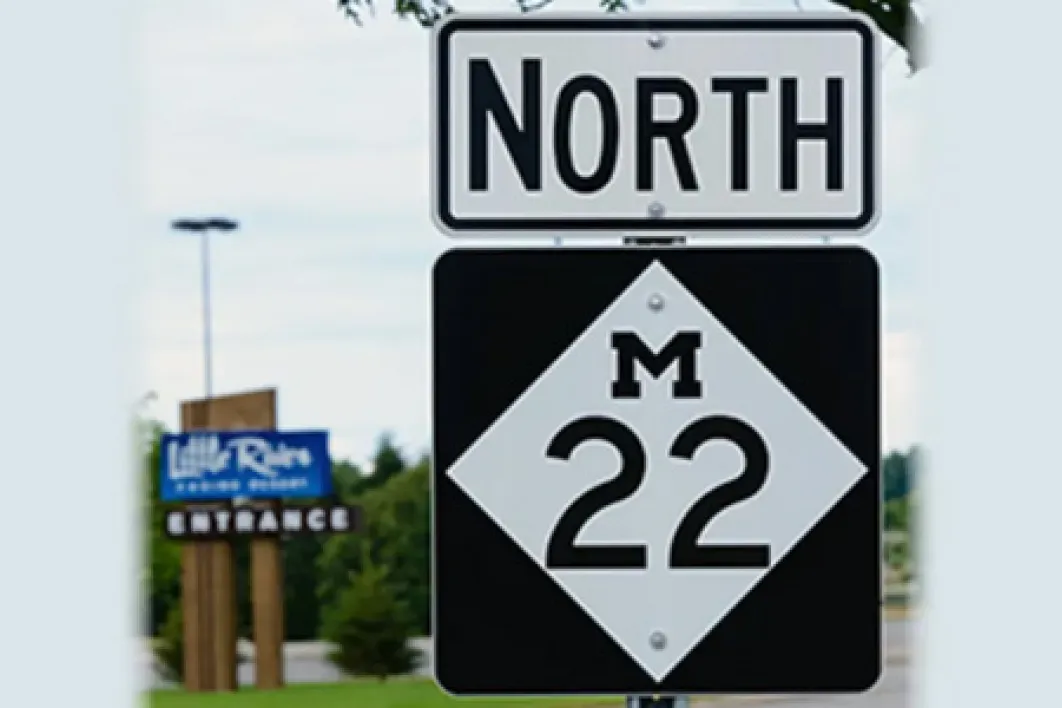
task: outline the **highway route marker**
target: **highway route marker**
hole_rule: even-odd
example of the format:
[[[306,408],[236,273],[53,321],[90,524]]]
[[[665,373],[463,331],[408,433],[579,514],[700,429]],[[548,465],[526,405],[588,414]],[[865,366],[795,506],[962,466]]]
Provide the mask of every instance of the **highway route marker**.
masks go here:
[[[876,261],[857,247],[761,248],[457,249],[443,255],[433,271],[433,410],[434,628],[436,678],[444,689],[459,695],[786,693],[866,690],[881,674],[880,380],[879,283]]]

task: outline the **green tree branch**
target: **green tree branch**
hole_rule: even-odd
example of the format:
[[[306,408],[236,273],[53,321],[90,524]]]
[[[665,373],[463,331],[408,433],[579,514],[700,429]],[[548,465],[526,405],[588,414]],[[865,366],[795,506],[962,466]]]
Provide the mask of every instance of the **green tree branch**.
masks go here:
[[[832,4],[868,16],[883,34],[904,50],[912,73],[925,67],[925,58],[921,42],[926,22],[914,11],[911,0],[829,0]],[[448,0],[393,0],[393,13],[401,17],[413,19],[426,29],[444,17],[456,12],[456,7]],[[337,0],[337,6],[344,15],[360,26],[363,13],[374,14],[378,0]],[[530,12],[540,10],[552,4],[553,0],[511,0],[519,11]],[[604,12],[624,12],[630,9],[628,0],[599,0],[599,5]]]

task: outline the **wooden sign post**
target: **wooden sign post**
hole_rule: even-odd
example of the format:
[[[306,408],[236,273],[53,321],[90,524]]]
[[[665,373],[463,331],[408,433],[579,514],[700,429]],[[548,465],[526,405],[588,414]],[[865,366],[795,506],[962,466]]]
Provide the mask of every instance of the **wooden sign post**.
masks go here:
[[[182,597],[184,620],[184,669],[186,690],[194,692],[231,691],[237,690],[236,603],[232,542],[227,540],[186,542],[182,547]],[[251,574],[256,671],[256,685],[260,688],[278,688],[283,686],[283,648],[284,632],[281,542],[279,538],[264,538],[251,541]],[[254,391],[181,403],[181,427],[184,432],[199,430],[276,430],[276,389]]]

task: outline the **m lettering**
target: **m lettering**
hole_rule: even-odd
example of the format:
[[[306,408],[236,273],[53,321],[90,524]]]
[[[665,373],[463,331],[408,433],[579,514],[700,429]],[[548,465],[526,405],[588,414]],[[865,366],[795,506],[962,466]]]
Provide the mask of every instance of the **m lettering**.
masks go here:
[[[696,372],[697,352],[701,345],[701,333],[694,331],[676,333],[658,353],[654,353],[635,332],[613,332],[611,344],[616,353],[616,378],[612,386],[612,397],[619,399],[640,398],[642,385],[635,379],[634,364],[636,360],[653,378],[659,378],[673,363],[678,362],[677,377],[672,386],[672,397],[681,399],[700,398],[703,389]]]

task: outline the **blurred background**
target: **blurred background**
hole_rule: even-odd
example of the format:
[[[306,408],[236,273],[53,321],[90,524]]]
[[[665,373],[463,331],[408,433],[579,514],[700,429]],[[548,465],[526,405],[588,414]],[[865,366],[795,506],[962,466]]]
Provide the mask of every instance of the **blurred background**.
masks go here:
[[[142,181],[144,257],[139,279],[144,360],[137,420],[150,548],[141,574],[145,607],[138,672],[156,705],[169,705],[180,678],[180,549],[161,534],[157,479],[160,434],[178,428],[178,403],[201,395],[276,386],[280,427],[329,429],[336,496],[365,506],[370,527],[361,535],[289,538],[283,542],[287,682],[326,685],[348,675],[328,655],[353,622],[350,597],[383,597],[421,660],[395,663],[394,673],[430,677],[429,476],[428,274],[433,260],[450,244],[432,228],[428,215],[428,34],[415,18],[397,16],[391,3],[358,12],[361,26],[330,0],[145,0],[138,57],[143,89]],[[866,243],[880,258],[884,282],[884,516],[888,670],[876,694],[850,699],[853,705],[895,707],[907,700],[908,640],[918,586],[915,560],[919,447],[917,406],[920,284],[912,226],[921,195],[917,154],[922,85],[906,50],[885,39],[882,43],[885,217]],[[243,658],[252,656],[247,541],[236,541],[238,624]],[[835,3],[780,0],[738,3],[698,0],[697,9],[846,10]],[[231,218],[239,228],[212,233],[208,240],[171,227],[174,220],[203,214]],[[508,0],[468,0],[461,10],[516,10]],[[548,8],[598,10],[599,0],[558,0]],[[411,693],[418,704],[445,698],[423,681]],[[687,0],[649,0],[646,10],[690,9]],[[239,669],[241,682],[253,683],[253,666],[246,660]],[[415,12],[417,4],[400,0],[397,8]]]

